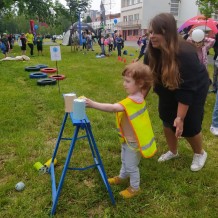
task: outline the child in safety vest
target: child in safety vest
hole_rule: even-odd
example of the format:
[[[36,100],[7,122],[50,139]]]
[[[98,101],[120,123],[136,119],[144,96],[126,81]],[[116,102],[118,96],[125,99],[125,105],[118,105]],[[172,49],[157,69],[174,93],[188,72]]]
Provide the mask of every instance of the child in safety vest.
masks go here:
[[[141,156],[148,158],[152,157],[156,152],[156,145],[153,132],[144,98],[152,84],[152,75],[149,67],[139,62],[128,64],[122,73],[123,79],[123,85],[128,95],[125,99],[117,103],[112,104],[108,103],[101,103],[93,101],[90,99],[86,98],[86,106],[92,108],[107,112],[116,112],[116,116],[118,131],[122,144],[121,153],[121,160],[122,164],[119,175],[108,179],[109,184],[114,185],[120,184],[129,178],[130,180],[130,186],[126,189],[120,192],[120,195],[124,198],[131,198],[140,193],[140,175],[138,166],[141,158]]]

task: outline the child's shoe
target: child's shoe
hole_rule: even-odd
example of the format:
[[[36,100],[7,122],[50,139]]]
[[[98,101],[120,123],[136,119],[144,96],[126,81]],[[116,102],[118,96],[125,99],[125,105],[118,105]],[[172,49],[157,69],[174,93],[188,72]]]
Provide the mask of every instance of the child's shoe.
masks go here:
[[[116,176],[112,178],[108,178],[108,181],[110,185],[117,185],[123,183],[124,179],[122,179],[118,176]]]
[[[119,193],[122,197],[126,199],[131,198],[139,194],[140,192],[140,187],[139,189],[135,189],[130,186],[128,188],[124,190]]]

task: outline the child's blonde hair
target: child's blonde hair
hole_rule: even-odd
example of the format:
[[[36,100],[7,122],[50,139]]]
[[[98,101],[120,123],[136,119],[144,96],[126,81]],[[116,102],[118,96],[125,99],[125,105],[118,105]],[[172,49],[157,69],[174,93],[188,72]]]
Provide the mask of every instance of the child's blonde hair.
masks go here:
[[[126,66],[122,73],[122,76],[128,76],[132,77],[137,85],[141,85],[142,83],[142,89],[146,89],[152,86],[153,80],[152,73],[149,67],[149,66],[139,62],[134,62],[136,63],[132,63]]]

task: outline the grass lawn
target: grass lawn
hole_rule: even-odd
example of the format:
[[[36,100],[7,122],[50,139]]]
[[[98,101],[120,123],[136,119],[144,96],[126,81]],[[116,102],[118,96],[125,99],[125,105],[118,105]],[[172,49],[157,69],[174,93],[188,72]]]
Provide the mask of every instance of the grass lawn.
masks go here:
[[[48,44],[44,49],[44,56],[38,56],[35,48],[35,56],[29,61],[0,61],[0,104],[1,108],[0,121],[0,217],[9,218],[22,218],[31,217],[42,218],[50,216],[51,205],[51,183],[49,174],[39,175],[33,164],[39,161],[43,164],[51,158],[61,125],[64,113],[63,93],[75,92],[79,96],[83,95],[97,101],[114,103],[124,98],[126,94],[122,86],[121,72],[126,64],[117,60],[117,51],[107,58],[96,58],[96,53],[101,51],[95,44],[95,51],[90,51],[86,54],[72,51],[69,46],[61,46],[61,52],[62,60],[58,62],[59,74],[65,75],[66,79],[59,82],[59,85],[47,86],[38,86],[35,79],[28,78],[30,73],[24,70],[25,67],[44,63],[50,67],[55,67],[56,63],[51,60]],[[218,153],[218,139],[211,134],[209,130],[215,99],[215,94],[208,94],[205,109],[205,116],[203,124],[203,132],[204,146],[208,154],[208,159],[204,168],[199,172],[195,173],[190,171],[193,153],[185,140],[181,139],[179,148],[180,158],[161,164],[157,162],[158,156],[167,149],[165,139],[163,135],[161,122],[158,117],[157,106],[158,100],[156,94],[151,91],[147,99],[147,104],[157,141],[158,151],[152,159],[142,159],[140,166],[142,194],[130,200],[123,200],[118,193],[129,185],[113,186],[112,190],[116,201],[116,206],[112,206],[108,193],[97,170],[91,169],[84,171],[68,171],[65,180],[60,196],[56,212],[56,217],[102,217],[106,218],[113,217],[152,217],[156,218],[167,217],[196,217],[200,218],[217,217],[218,211],[218,163],[217,159]],[[108,177],[118,175],[120,168],[120,146],[116,131],[114,114],[102,112],[92,109],[87,109],[86,113],[91,123],[94,136]],[[86,140],[79,140],[70,163],[75,167],[82,167],[92,164],[92,157]],[[58,164],[56,168],[57,181],[59,180],[69,147],[69,141],[62,141],[57,156]],[[64,130],[64,137],[72,137],[74,129],[69,119]],[[134,48],[126,48],[129,54],[133,52],[134,56],[126,56],[128,64],[138,55]],[[17,192],[14,187],[19,181],[23,181],[26,187],[23,191]],[[20,48],[16,44],[14,50],[10,55],[16,56],[21,54]],[[209,70],[212,77],[213,66],[209,66]],[[26,54],[29,55],[29,47]],[[1,53],[0,58],[4,58]]]

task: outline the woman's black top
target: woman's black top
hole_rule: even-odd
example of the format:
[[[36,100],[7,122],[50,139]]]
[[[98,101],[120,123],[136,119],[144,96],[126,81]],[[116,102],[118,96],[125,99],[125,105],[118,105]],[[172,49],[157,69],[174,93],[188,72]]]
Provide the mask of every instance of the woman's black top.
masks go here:
[[[170,90],[162,85],[161,83],[154,85],[154,90],[159,97],[159,115],[162,121],[168,124],[175,132],[175,128],[173,126],[174,121],[177,116],[177,108],[179,102],[189,106],[188,111],[184,120],[184,125],[183,136],[188,137],[194,136],[200,132],[203,118],[205,100],[208,92],[209,84],[209,78],[208,73],[204,65],[200,63],[195,49],[189,42],[180,42],[180,48],[178,56],[179,67],[181,82],[179,89],[174,90]],[[145,58],[145,63],[149,63],[149,59]]]

